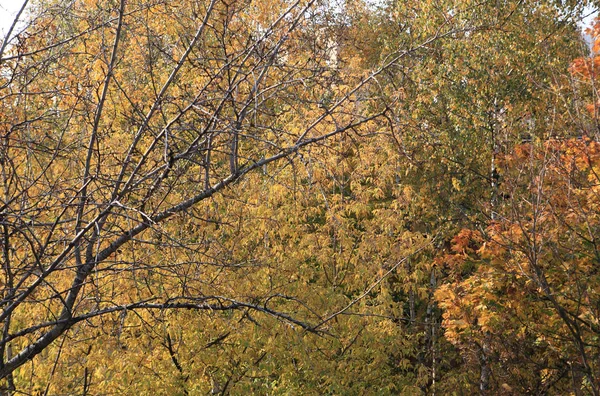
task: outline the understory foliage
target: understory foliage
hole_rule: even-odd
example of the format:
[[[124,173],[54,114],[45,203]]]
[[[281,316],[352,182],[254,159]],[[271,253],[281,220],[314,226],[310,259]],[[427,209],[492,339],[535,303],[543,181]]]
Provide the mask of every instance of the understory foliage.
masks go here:
[[[598,394],[600,390],[600,249],[600,146],[598,136],[597,58],[588,56],[577,26],[586,5],[576,1],[364,1],[78,0],[67,3],[39,0],[29,3],[0,50],[0,323],[0,374],[3,394],[444,394]],[[597,49],[598,24],[591,32]]]

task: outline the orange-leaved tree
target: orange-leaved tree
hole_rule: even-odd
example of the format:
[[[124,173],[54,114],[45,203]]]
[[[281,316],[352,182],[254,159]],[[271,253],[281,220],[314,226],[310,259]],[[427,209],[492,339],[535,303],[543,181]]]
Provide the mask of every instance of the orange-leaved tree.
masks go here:
[[[508,390],[518,393],[546,393],[583,392],[598,393],[598,343],[600,311],[600,301],[598,264],[600,257],[598,242],[600,198],[600,143],[586,138],[547,141],[540,145],[524,144],[502,158],[501,168],[505,173],[503,193],[508,195],[505,209],[496,220],[479,229],[465,229],[453,238],[451,252],[440,258],[437,264],[448,274],[449,282],[436,291],[436,297],[444,313],[445,334],[462,352],[472,368],[481,367],[483,358],[491,373],[489,389]]]

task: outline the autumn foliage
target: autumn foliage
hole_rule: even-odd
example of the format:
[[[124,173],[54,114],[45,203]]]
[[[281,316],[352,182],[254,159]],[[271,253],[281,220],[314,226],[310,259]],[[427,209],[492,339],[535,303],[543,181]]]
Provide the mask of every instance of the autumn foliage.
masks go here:
[[[0,50],[0,372],[2,394],[338,394],[342,395],[427,394],[598,394],[600,390],[600,246],[600,150],[596,114],[599,23],[593,27],[594,53],[586,57],[576,21],[585,13],[582,2],[512,1],[219,1],[78,0],[66,3],[38,0],[27,5]]]
[[[598,332],[599,308],[597,235],[600,226],[599,207],[600,144],[587,138],[545,141],[542,145],[523,144],[502,158],[502,169],[507,179],[505,191],[511,195],[501,217],[480,230],[463,229],[452,240],[451,251],[438,259],[438,263],[448,275],[449,282],[436,290],[436,297],[443,311],[445,336],[462,350],[466,360],[477,366],[483,350],[494,374],[495,389],[510,389],[517,393],[545,393],[551,390],[568,393],[572,384],[565,371],[570,370],[587,392],[598,388],[598,350],[594,345]]]

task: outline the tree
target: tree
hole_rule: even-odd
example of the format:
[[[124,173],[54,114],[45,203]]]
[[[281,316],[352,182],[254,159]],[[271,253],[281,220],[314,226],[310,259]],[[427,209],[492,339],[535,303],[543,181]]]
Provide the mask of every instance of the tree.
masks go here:
[[[596,244],[598,142],[591,138],[595,133],[588,116],[580,111],[582,97],[575,96],[575,106],[565,113],[574,121],[570,128],[563,127],[526,140],[498,158],[498,168],[502,177],[498,192],[500,198],[497,215],[480,227],[461,230],[453,239],[451,249],[437,262],[448,275],[448,282],[435,293],[444,314],[445,336],[457,346],[472,369],[479,366],[482,373],[485,364],[488,371],[486,390],[511,393],[598,394],[597,339],[597,272],[595,268],[598,258]],[[577,58],[570,68],[571,73],[593,85],[595,59]],[[555,81],[579,93],[579,83],[560,78]],[[594,117],[595,107],[593,99],[587,108]],[[559,87],[554,90],[564,94],[565,90]]]
[[[580,135],[580,123],[574,115],[570,78],[565,73],[572,59],[581,53],[580,35],[573,23],[581,4],[563,4],[564,8],[548,3],[532,5],[510,2],[463,2],[459,5],[452,2],[405,4],[390,1],[390,14],[404,17],[388,20],[389,34],[382,41],[391,43],[416,41],[442,24],[450,25],[456,30],[452,39],[439,40],[394,71],[389,82],[400,91],[403,98],[393,109],[392,131],[404,159],[398,164],[400,181],[413,195],[404,213],[409,229],[434,236],[436,251],[451,254],[452,239],[464,228],[474,232],[503,213],[503,206],[510,193],[503,190],[508,176],[500,166],[501,158],[525,141]],[[426,324],[425,363],[434,374],[437,361],[438,379],[452,377],[457,388],[489,392],[490,374],[486,360],[487,342],[473,343],[471,337],[463,345],[471,352],[468,366],[455,353],[463,354],[464,350],[444,347],[443,342],[453,338],[443,336],[446,326],[438,327],[445,306],[437,305],[426,295],[414,305],[424,307],[419,318]],[[443,283],[456,284],[431,256],[423,256],[415,267],[427,273],[419,282],[420,287],[434,292]],[[399,295],[399,301],[413,301],[410,296]],[[407,287],[406,277],[397,280],[401,287]]]
[[[139,274],[157,271],[157,261],[145,264],[136,258],[138,246],[157,246],[161,251],[160,238],[174,241],[173,230],[162,226],[186,214],[247,175],[302,149],[370,121],[376,116],[346,110],[356,90],[370,83],[371,75],[336,93],[327,112],[317,107],[318,85],[331,81],[331,71],[322,66],[323,50],[308,47],[299,39],[314,34],[302,27],[314,2],[274,2],[262,21],[249,22],[256,12],[253,5],[212,2],[190,4],[188,8],[150,3],[77,2],[66,8],[49,8],[43,3],[27,32],[2,60],[4,71],[2,111],[6,116],[2,143],[4,287],[2,319],[5,327],[2,345],[6,358],[0,370],[4,378],[67,332],[75,324],[105,314],[141,309],[158,310],[182,308],[212,310],[257,309],[310,330],[310,325],[256,303],[234,300],[202,290],[165,290],[166,294],[152,292],[132,299],[117,292],[126,279],[137,282]],[[300,128],[290,122],[300,117],[312,120]],[[305,87],[306,96],[297,95],[298,87]]]
[[[260,244],[268,244],[265,234],[242,235],[231,226],[260,221],[235,208],[236,197],[287,171],[315,147],[368,127],[386,112],[391,98],[377,95],[376,77],[413,51],[437,38],[434,34],[419,44],[399,50],[379,66],[340,73],[331,62],[331,47],[324,37],[326,5],[313,1],[274,1],[266,3],[202,1],[182,4],[116,1],[77,1],[64,6],[43,1],[31,5],[28,28],[3,48],[2,66],[2,207],[3,295],[0,375],[12,390],[36,369],[14,371],[29,362],[43,361],[49,378],[55,375],[62,353],[82,364],[83,384],[68,384],[86,392],[91,382],[85,361],[95,347],[77,351],[79,340],[110,333],[118,346],[125,324],[145,329],[134,336],[137,343],[153,339],[153,326],[175,310],[211,311],[208,321],[220,321],[216,312],[240,311],[240,320],[253,322],[253,312],[264,314],[309,332],[323,332],[322,325],[301,309],[303,302],[288,298],[279,289],[252,293],[252,284],[267,281],[254,253]],[[167,331],[160,337],[174,367],[185,377],[174,348],[178,337]],[[215,390],[228,386],[205,371]],[[227,331],[214,336],[206,345],[228,338]]]
[[[78,1],[62,6],[42,0],[29,6],[28,27],[3,49],[1,80],[2,250],[1,374],[7,388],[30,393],[90,393],[109,388],[119,393],[240,393],[389,394],[446,393],[483,384],[499,369],[490,354],[499,345],[496,333],[486,328],[476,354],[466,354],[463,346],[479,337],[461,338],[450,320],[461,311],[448,302],[445,283],[459,286],[462,279],[446,263],[456,258],[446,250],[459,229],[468,228],[474,243],[483,243],[486,226],[504,209],[507,183],[493,175],[498,168],[503,178],[519,171],[509,166],[512,149],[530,135],[545,141],[549,135],[542,124],[571,106],[555,72],[572,60],[575,30],[570,20],[580,5],[504,3],[380,2],[348,1],[336,6],[313,0],[236,1]],[[575,129],[566,117],[554,117],[555,126],[569,136]],[[531,376],[520,373],[516,378],[531,383]],[[479,289],[464,298],[477,301]],[[440,308],[444,308],[445,336]]]
[[[444,313],[446,336],[463,350],[467,359],[474,359],[467,345],[488,343],[488,363],[492,366],[495,384],[489,389],[510,389],[518,393],[598,393],[597,341],[598,299],[596,263],[598,259],[596,230],[598,143],[585,138],[547,141],[541,147],[526,143],[502,159],[502,169],[507,172],[507,188],[512,197],[502,217],[488,225],[484,231],[464,230],[454,238],[452,252],[439,262],[448,272],[452,281],[440,288],[436,294]]]

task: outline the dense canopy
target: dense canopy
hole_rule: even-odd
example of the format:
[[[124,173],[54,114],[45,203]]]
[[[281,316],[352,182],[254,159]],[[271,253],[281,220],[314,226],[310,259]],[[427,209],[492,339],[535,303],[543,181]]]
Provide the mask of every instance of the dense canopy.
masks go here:
[[[599,395],[600,391],[600,145],[598,81],[600,23],[587,32],[592,42],[591,54],[577,24],[594,9],[580,1],[227,0],[27,0],[0,48],[0,385],[2,394],[285,394],[330,395],[506,394]]]

